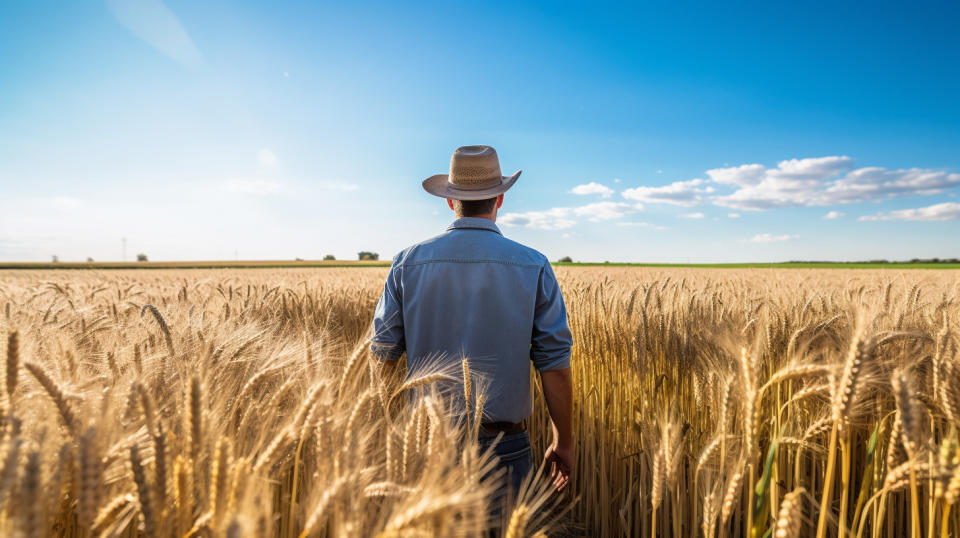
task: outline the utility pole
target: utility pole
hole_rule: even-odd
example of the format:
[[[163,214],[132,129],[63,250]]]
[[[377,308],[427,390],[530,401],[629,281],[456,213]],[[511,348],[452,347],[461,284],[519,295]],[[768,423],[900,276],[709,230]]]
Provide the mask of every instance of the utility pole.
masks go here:
[[[124,236],[124,238],[122,238],[122,261],[125,262],[126,260],[126,250],[127,240]]]

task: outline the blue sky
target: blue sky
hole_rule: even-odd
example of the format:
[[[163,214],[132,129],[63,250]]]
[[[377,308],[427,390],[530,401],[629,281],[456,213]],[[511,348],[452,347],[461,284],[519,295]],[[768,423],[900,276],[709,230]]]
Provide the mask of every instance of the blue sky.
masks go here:
[[[421,191],[421,179],[445,171],[451,151],[461,144],[489,144],[497,148],[504,172],[525,171],[507,197],[500,219],[504,233],[549,255],[596,261],[704,262],[937,257],[960,257],[960,102],[960,42],[957,3],[811,3],[789,6],[768,2],[629,6],[603,3],[429,2],[207,2],[128,0],[61,2],[40,1],[0,5],[0,260],[118,260],[125,236],[128,258],[141,251],[156,259],[313,259],[328,254],[350,259],[363,249],[391,256],[409,244],[440,232],[452,218],[444,202]]]

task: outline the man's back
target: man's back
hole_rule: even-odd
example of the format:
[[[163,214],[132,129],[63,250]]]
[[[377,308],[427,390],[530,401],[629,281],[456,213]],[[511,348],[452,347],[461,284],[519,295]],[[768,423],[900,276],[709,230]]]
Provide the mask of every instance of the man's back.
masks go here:
[[[374,352],[383,359],[397,359],[406,350],[409,372],[438,359],[459,362],[463,357],[468,359],[472,369],[485,377],[489,383],[485,413],[485,421],[518,423],[530,415],[531,409],[529,372],[530,362],[540,371],[568,368],[571,342],[562,298],[550,265],[542,254],[502,236],[492,220],[466,217],[456,220],[444,234],[414,245],[396,256],[375,316]]]

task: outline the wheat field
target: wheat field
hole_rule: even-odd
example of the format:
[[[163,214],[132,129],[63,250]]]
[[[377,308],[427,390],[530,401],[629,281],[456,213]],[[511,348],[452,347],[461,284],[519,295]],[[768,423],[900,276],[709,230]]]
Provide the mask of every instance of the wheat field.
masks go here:
[[[954,536],[960,533],[960,353],[960,277],[952,271],[602,268],[558,267],[575,341],[573,359],[577,461],[571,492],[554,496],[534,479],[495,521],[491,518],[492,458],[476,449],[477,413],[453,414],[448,395],[477,380],[464,360],[453,358],[407,379],[381,379],[363,346],[386,269],[338,269],[98,271],[0,271],[0,298],[6,362],[0,411],[0,531],[5,536],[485,536],[494,524],[510,537],[543,535],[756,537],[827,536]],[[538,404],[530,425],[535,451],[545,448],[548,430],[541,394],[534,394]]]

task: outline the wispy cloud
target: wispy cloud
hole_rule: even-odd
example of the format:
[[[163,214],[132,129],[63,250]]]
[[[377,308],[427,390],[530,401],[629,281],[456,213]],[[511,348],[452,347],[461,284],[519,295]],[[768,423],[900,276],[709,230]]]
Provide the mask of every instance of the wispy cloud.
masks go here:
[[[579,217],[584,217],[593,222],[618,219],[626,215],[642,209],[642,205],[619,202],[598,202],[574,208],[573,213]]]
[[[590,182],[590,183],[579,185],[570,190],[572,194],[581,195],[599,195],[604,198],[610,197],[615,192],[611,188],[596,182]]]
[[[595,222],[618,220],[643,208],[642,204],[668,204],[689,208],[709,204],[732,209],[726,216],[730,219],[741,219],[741,210],[763,210],[794,207],[818,207],[887,200],[901,196],[933,195],[960,186],[960,173],[921,168],[893,169],[878,167],[855,168],[853,159],[848,156],[827,156],[823,157],[782,160],[772,167],[761,164],[746,164],[706,170],[707,179],[696,178],[660,186],[640,186],[620,191],[626,202],[603,201],[576,207],[555,207],[548,210],[508,213],[501,217],[503,224],[551,230],[571,228],[580,218]],[[960,218],[960,204],[945,203],[923,208],[894,211],[859,217],[862,221],[903,220],[945,221]],[[613,195],[615,189],[592,181],[573,188],[570,192],[579,195],[593,195],[607,198]],[[762,243],[792,240],[797,236],[760,234],[747,241]],[[836,220],[848,216],[843,211],[830,210],[821,217],[825,220]],[[685,219],[706,219],[704,212],[695,211],[676,215]],[[643,226],[647,224],[622,222],[620,226]]]
[[[276,161],[276,156],[274,152],[269,149],[265,148],[258,151],[257,156],[260,163],[264,165],[273,165]]]
[[[576,225],[576,221],[571,218],[572,214],[570,208],[554,208],[542,211],[532,211],[521,213],[506,213],[498,218],[498,223],[508,226],[517,226],[545,230],[558,230],[570,228]]]
[[[223,183],[222,188],[226,191],[234,193],[263,196],[276,194],[281,191],[281,185],[276,182],[265,180],[251,180],[239,179],[237,180],[230,180]]]
[[[664,226],[659,225],[655,225],[647,222],[637,222],[628,221],[624,222],[618,222],[616,226],[625,227],[641,227],[648,228],[656,230],[666,230],[669,228]]]
[[[771,243],[788,241],[798,239],[799,235],[774,235],[766,233],[755,235],[756,236],[746,241],[754,243]]]
[[[187,67],[196,68],[203,64],[203,59],[177,17],[161,0],[107,0],[107,5],[119,23],[128,29],[132,34],[163,54]]]
[[[359,185],[353,183],[341,182],[319,182],[319,187],[325,190],[347,192],[357,191],[360,187]]]
[[[45,197],[37,198],[33,201],[40,205],[53,210],[70,210],[79,208],[83,206],[83,202],[81,199],[69,196],[56,196],[52,197]]]
[[[960,174],[919,168],[893,170],[880,167],[852,169],[852,158],[844,156],[782,160],[775,169],[756,164],[708,170],[707,174],[715,183],[735,188],[734,193],[712,197],[712,201],[717,205],[736,209],[761,210],[781,207],[824,206],[882,200],[899,196],[936,194],[945,189],[960,186]]]
[[[687,207],[699,204],[704,200],[704,196],[714,192],[714,188],[707,185],[705,180],[699,179],[693,179],[688,181],[678,181],[661,187],[649,187],[643,186],[625,190],[622,194],[625,199],[651,203],[664,203]]]
[[[854,168],[852,158],[848,156],[827,156],[814,158],[781,160],[774,168],[760,164],[748,164],[706,170],[707,180],[697,178],[654,187],[644,186],[627,189],[622,192],[623,198],[650,203],[666,203],[689,207],[707,203],[739,210],[766,210],[775,208],[825,206],[884,200],[902,196],[937,194],[951,188],[960,187],[960,173],[921,168],[891,169],[880,167]]]
[[[577,224],[577,218],[585,218],[592,222],[598,222],[618,219],[643,209],[641,204],[622,202],[596,202],[576,207],[557,207],[546,210],[517,213],[506,213],[498,218],[498,222],[507,226],[520,226],[546,230],[557,230],[571,228]]]
[[[873,215],[859,217],[859,221],[887,221],[894,220],[917,221],[946,221],[960,218],[960,203],[947,202],[920,208],[899,210]]]

